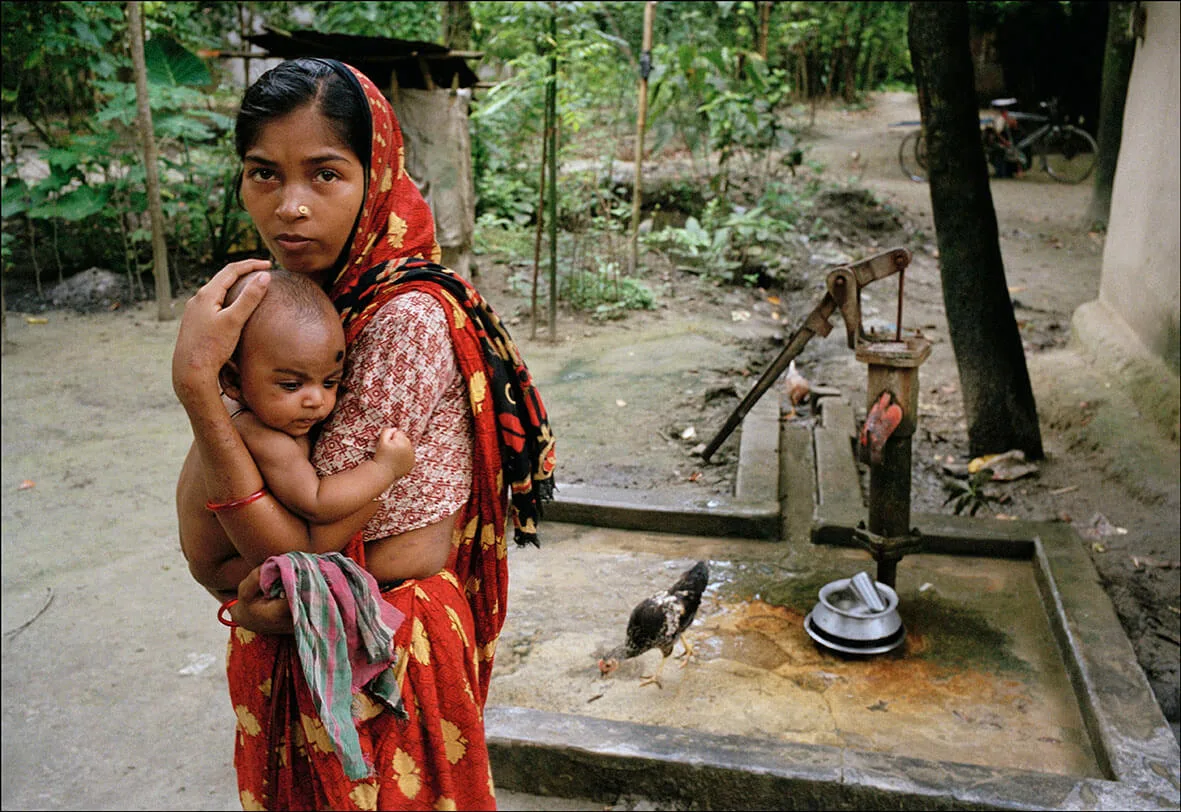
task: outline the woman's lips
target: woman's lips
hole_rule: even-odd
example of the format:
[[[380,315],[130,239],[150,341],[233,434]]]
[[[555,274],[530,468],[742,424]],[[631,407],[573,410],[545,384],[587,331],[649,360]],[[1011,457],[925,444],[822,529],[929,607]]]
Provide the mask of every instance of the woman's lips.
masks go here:
[[[296,252],[307,249],[313,245],[313,240],[300,235],[288,234],[281,234],[275,238],[275,242],[285,250],[291,252]]]

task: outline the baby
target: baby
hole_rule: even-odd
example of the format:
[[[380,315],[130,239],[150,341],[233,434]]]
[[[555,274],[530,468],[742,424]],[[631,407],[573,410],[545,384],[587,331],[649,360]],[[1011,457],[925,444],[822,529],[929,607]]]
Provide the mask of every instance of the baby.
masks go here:
[[[308,434],[332,412],[343,371],[345,340],[339,316],[325,293],[310,278],[278,269],[269,271],[271,278],[266,294],[246,323],[234,355],[221,371],[221,384],[232,419],[274,497],[310,523],[314,553],[338,552],[349,539],[338,534],[329,541],[315,530],[372,507],[372,502],[414,466],[414,448],[401,430],[386,427],[379,432],[373,457],[348,470],[320,478],[310,461],[311,439]],[[243,576],[249,571],[208,506],[178,502],[182,548],[193,572],[230,567]],[[180,477],[203,476],[199,454],[191,448]],[[231,304],[252,274],[239,280],[227,295],[226,305]]]

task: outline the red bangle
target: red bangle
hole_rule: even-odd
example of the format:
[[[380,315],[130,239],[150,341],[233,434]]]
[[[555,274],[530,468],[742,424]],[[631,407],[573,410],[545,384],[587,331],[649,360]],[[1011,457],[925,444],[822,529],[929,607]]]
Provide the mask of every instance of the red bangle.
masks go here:
[[[238,598],[233,598],[223,603],[219,609],[217,615],[217,619],[221,624],[234,629],[240,625],[235,622],[226,614],[229,609],[238,602]]]
[[[215,512],[237,508],[247,505],[263,497],[267,492],[265,485],[261,489],[245,497],[224,502],[218,503],[211,501],[207,501],[205,506],[209,510]]]

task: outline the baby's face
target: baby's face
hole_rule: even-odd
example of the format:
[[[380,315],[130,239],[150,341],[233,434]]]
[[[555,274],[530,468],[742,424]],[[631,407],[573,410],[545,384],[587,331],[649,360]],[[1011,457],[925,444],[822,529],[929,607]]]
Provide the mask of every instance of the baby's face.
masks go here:
[[[250,322],[240,353],[239,361],[243,400],[256,417],[266,425],[294,437],[306,435],[314,425],[326,418],[334,407],[343,370],[345,347],[343,331],[338,320],[310,323],[277,315],[260,323]]]

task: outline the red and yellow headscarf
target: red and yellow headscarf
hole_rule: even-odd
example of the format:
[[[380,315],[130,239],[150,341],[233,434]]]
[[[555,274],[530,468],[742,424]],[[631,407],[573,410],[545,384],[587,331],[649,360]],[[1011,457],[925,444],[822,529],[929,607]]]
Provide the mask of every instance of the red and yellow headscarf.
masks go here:
[[[473,491],[456,524],[460,537],[452,567],[469,594],[475,618],[482,665],[490,669],[492,650],[505,616],[507,593],[505,510],[511,508],[517,545],[536,544],[542,502],[553,497],[555,459],[554,440],[542,400],[511,336],[482,296],[465,280],[437,264],[440,255],[430,209],[405,169],[403,137],[389,102],[366,76],[343,63],[324,60],[364,95],[371,115],[372,131],[367,190],[346,261],[328,291],[340,314],[349,344],[390,298],[413,289],[433,295],[450,314],[449,327],[459,367],[467,382],[474,423]]]

